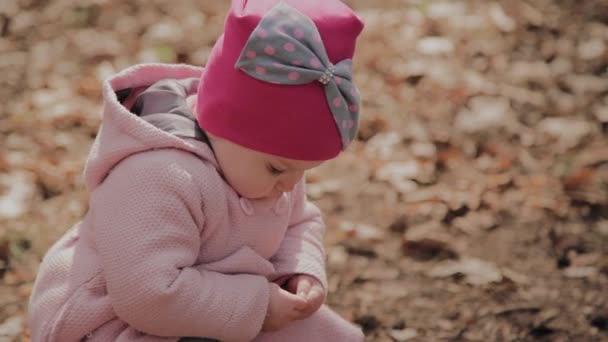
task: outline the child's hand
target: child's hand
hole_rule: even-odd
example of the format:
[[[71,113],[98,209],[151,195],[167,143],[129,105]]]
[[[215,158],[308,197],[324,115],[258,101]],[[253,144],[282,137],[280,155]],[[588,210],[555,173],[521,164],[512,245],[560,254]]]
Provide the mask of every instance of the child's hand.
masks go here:
[[[301,274],[295,276],[290,279],[286,289],[306,300],[306,304],[305,308],[300,310],[300,316],[296,319],[303,319],[308,317],[318,310],[323,303],[325,298],[325,292],[320,282],[314,277],[307,275]]]
[[[295,295],[283,289],[275,283],[269,283],[270,289],[270,298],[265,321],[264,321],[262,329],[264,331],[274,331],[280,329],[292,321],[300,318],[303,312],[307,307],[307,303],[305,299],[300,296]]]

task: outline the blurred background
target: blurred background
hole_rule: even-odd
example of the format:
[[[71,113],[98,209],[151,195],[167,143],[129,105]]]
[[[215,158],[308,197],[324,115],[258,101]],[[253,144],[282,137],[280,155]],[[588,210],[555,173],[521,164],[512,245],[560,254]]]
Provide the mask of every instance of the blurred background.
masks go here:
[[[328,303],[346,318],[362,326],[369,341],[608,341],[608,0],[445,0],[347,0],[366,22],[355,59],[355,79],[363,95],[363,115],[358,139],[342,157],[308,174],[310,198],[324,210],[328,228],[326,241],[330,286]],[[52,243],[87,212],[87,197],[81,176],[85,159],[100,124],[102,80],[125,67],[144,61],[204,65],[210,48],[220,34],[229,1],[193,0],[0,0],[0,341],[29,341],[26,319],[27,302],[40,259]]]

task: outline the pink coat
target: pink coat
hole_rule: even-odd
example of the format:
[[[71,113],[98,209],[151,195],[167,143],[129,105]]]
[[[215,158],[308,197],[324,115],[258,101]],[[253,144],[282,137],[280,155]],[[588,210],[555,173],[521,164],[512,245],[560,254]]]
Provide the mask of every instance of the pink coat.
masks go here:
[[[122,89],[146,86],[162,79],[199,77],[204,69],[183,65],[146,64],[132,67],[119,73],[103,84],[104,105],[103,122],[88,159],[85,171],[85,181],[90,194],[90,207],[84,218],[71,229],[49,250],[40,267],[29,306],[29,322],[33,341],[78,341],[85,337],[92,341],[175,341],[181,336],[211,337],[224,341],[358,341],[364,339],[361,331],[324,306],[310,318],[294,322],[277,333],[260,333],[269,300],[268,282],[283,276],[302,273],[314,276],[327,288],[322,239],[324,227],[319,210],[305,199],[304,182],[275,202],[248,200],[240,197],[220,176],[217,163],[208,145],[198,140],[180,138],[159,129],[131,113],[118,100],[115,92]]]

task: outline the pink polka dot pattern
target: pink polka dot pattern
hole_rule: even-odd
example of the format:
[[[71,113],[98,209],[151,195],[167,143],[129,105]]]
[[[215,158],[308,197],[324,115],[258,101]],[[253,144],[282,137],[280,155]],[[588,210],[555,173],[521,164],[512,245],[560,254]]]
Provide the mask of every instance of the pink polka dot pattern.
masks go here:
[[[360,96],[352,80],[352,61],[348,59],[338,61],[334,64],[330,61],[321,36],[315,24],[306,16],[283,2],[277,5],[263,18],[250,36],[235,66],[256,79],[274,84],[285,85],[295,85],[314,84],[325,93],[325,98],[339,132],[344,147],[355,137],[358,125],[360,105]]]
[[[261,38],[266,38],[268,37],[268,33],[267,30],[261,28],[257,31],[257,35]]]
[[[264,52],[268,55],[274,55],[276,51],[274,47],[269,45],[264,48]]]
[[[354,126],[354,121],[349,119],[347,120],[342,121],[342,127],[346,129],[351,128]]]
[[[283,45],[284,50],[290,52],[296,51],[295,50],[295,45],[293,43],[289,42]]]
[[[300,78],[300,73],[295,71],[291,72],[289,72],[288,75],[288,79],[294,81],[292,80],[296,80]]]

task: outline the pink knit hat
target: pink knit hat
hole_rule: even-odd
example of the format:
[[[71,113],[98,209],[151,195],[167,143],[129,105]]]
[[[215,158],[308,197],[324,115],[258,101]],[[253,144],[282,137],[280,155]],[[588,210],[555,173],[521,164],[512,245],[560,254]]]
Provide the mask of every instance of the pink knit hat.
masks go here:
[[[340,0],[233,0],[225,25],[224,33],[215,44],[199,86],[196,112],[199,125],[206,131],[251,149],[291,159],[306,160],[326,160],[337,156],[354,138],[358,125],[360,96],[352,81],[352,59],[357,38],[363,28],[363,21]]]

